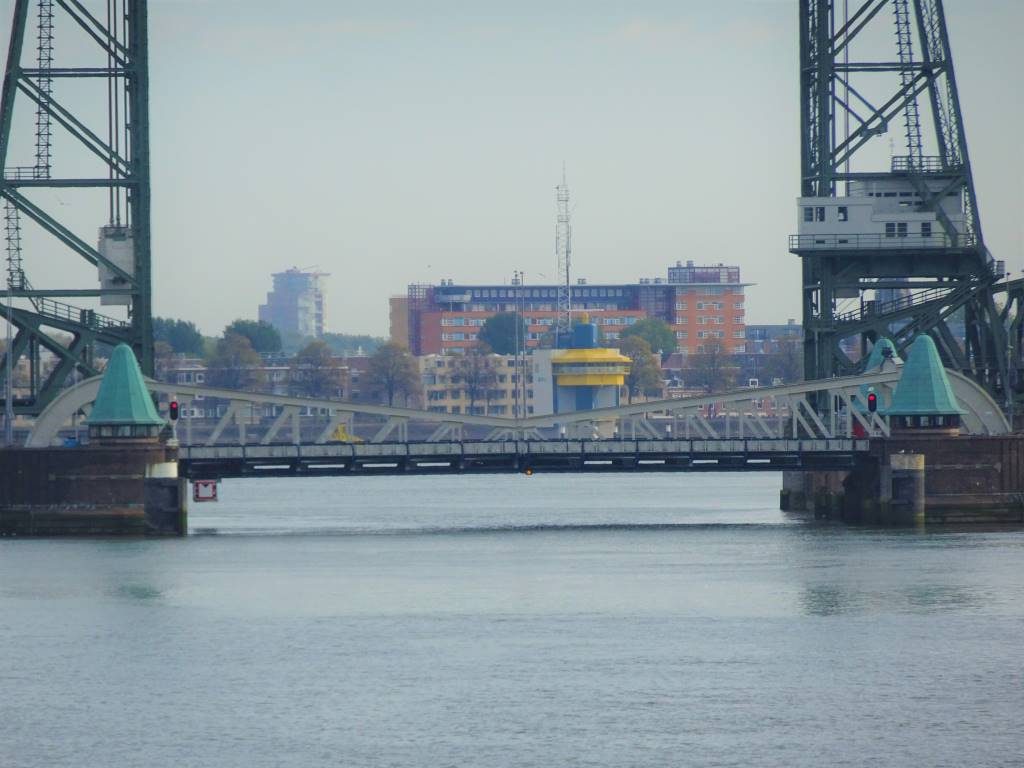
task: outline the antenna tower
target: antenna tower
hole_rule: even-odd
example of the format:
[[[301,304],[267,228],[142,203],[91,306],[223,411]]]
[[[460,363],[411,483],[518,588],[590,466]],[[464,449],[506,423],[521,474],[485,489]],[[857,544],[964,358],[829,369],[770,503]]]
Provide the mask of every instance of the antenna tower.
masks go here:
[[[571,221],[569,204],[570,196],[563,163],[562,183],[556,187],[557,217],[555,239],[555,248],[558,265],[558,275],[556,345],[560,347],[568,343],[572,330],[571,313],[572,296],[571,281]]]

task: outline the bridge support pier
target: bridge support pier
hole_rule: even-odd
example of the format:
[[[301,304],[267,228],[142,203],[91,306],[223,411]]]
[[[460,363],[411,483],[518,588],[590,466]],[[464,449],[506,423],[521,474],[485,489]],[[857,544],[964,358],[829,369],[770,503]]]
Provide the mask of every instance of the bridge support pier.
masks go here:
[[[859,455],[855,469],[848,471],[787,471],[783,473],[783,488],[780,494],[780,509],[797,513],[813,513],[815,517],[855,524],[894,526],[910,526],[927,524],[1024,523],[1024,435],[1014,434],[994,437],[906,435],[872,441],[870,453]]]
[[[177,449],[163,444],[141,446],[94,446],[73,448],[13,449],[0,450],[0,536],[184,535],[187,531],[187,480],[177,477]]]

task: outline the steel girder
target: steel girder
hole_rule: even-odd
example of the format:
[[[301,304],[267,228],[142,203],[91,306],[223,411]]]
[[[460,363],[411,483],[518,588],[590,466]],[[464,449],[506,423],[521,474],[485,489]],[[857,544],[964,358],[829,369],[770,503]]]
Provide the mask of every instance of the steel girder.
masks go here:
[[[842,251],[795,247],[791,251],[802,258],[805,377],[821,379],[857,371],[856,362],[843,350],[841,342],[851,336],[894,336],[898,347],[905,348],[921,332],[934,336],[947,365],[967,374],[986,387],[1007,410],[1012,410],[1012,383],[1005,320],[995,305],[996,266],[984,243],[946,24],[941,0],[851,0],[849,18],[843,18],[837,0],[800,0],[801,178],[802,197],[839,197],[844,182],[901,178],[911,184],[922,198],[922,208],[935,213],[949,246],[921,250],[877,248]],[[931,113],[930,136],[939,156],[920,158],[920,127],[907,128],[908,156],[894,159],[891,168],[881,171],[855,167],[861,149],[883,134],[901,114],[916,113],[917,98],[927,98]],[[858,297],[863,308],[868,293],[882,286],[912,293],[943,285],[949,288],[945,298],[932,297],[887,316],[881,312],[853,323],[841,319],[840,301]],[[888,61],[857,61],[851,44],[889,7],[896,13],[899,54]],[[960,193],[967,226],[958,232],[939,203],[950,193]],[[887,96],[874,98],[854,79],[887,74],[892,84]],[[961,341],[948,325],[953,315],[965,318]],[[851,127],[847,136],[840,129],[847,118]]]
[[[113,290],[79,286],[36,289],[23,274],[9,277],[7,296],[20,301],[11,314],[18,334],[10,352],[15,363],[25,356],[31,369],[29,395],[16,401],[16,412],[36,416],[58,395],[72,370],[93,375],[92,354],[96,344],[129,343],[147,376],[153,373],[149,142],[147,0],[124,0],[112,18],[106,13],[92,13],[81,0],[14,0],[12,29],[0,103],[0,197],[16,214],[32,221],[60,247],[54,250],[76,256],[120,279],[125,287]],[[130,271],[108,259],[61,220],[61,216],[31,198],[36,191],[70,188],[91,190],[110,202],[110,223],[125,227],[133,242],[134,262]],[[86,154],[101,162],[107,177],[63,175],[51,172],[48,150],[45,167],[37,166],[18,166],[11,157],[12,133],[20,104],[36,111],[38,122],[56,125]],[[106,59],[107,66],[53,66],[50,55],[38,57],[37,66],[23,66],[31,7],[34,2],[59,22],[84,31]],[[83,79],[106,81],[113,100],[108,106],[106,118],[98,127],[69,106],[73,99],[64,99],[49,88],[54,79],[70,88]],[[128,320],[119,321],[49,299],[109,295],[128,295]],[[55,368],[43,379],[39,370],[39,350],[46,349],[58,359]],[[65,346],[51,331],[58,330],[71,335],[71,343]],[[3,397],[4,366],[0,361],[0,403]],[[35,254],[27,253],[25,261],[30,267]]]

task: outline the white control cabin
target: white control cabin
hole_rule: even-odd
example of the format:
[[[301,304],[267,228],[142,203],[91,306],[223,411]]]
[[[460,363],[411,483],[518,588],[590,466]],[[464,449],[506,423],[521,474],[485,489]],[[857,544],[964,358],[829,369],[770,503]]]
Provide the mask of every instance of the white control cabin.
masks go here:
[[[922,199],[910,180],[890,179],[850,182],[849,195],[842,197],[798,197],[798,241],[801,248],[947,247],[952,244],[935,212],[922,210]],[[940,205],[959,234],[965,230],[965,219],[961,193],[959,189],[945,195]],[[935,179],[927,182],[930,189],[938,191],[946,184],[945,180]]]

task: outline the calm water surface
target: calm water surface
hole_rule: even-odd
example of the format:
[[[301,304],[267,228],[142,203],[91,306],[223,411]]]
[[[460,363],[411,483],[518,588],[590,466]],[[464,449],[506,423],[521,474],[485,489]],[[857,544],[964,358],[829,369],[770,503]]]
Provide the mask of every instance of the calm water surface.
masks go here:
[[[1024,532],[901,532],[845,529],[787,517],[777,511],[778,475],[709,475],[507,476],[245,480],[221,484],[222,502],[192,508],[193,535],[183,540],[0,540],[0,767],[99,766],[998,766],[1024,763]]]

